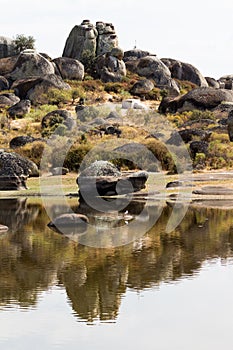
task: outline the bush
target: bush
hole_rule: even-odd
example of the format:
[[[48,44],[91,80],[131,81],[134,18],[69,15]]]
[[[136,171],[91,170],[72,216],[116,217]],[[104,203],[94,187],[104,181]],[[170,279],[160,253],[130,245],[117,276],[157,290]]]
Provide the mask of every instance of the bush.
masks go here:
[[[16,52],[19,53],[24,50],[27,49],[35,49],[35,40],[32,36],[28,36],[28,37],[23,34],[18,34],[14,40],[13,41],[13,45],[15,49]]]
[[[45,147],[45,142],[39,141],[34,141],[36,142],[29,143],[17,149],[17,150],[15,151],[21,155],[26,157],[32,161],[39,167],[40,167],[41,160]]]

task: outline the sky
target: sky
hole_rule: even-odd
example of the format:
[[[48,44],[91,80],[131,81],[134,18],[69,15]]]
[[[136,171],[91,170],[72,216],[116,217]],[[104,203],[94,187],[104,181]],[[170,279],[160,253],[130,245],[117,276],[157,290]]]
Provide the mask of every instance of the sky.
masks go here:
[[[203,75],[218,79],[222,76],[233,73],[233,27],[232,23],[233,1],[229,0],[214,1],[206,0],[196,0],[192,2],[185,0],[169,0],[163,1],[149,0],[42,0],[0,0],[2,10],[0,36],[14,38],[19,34],[34,36],[36,49],[40,52],[46,53],[53,58],[62,56],[66,40],[72,28],[81,23],[83,19],[89,19],[94,25],[96,21],[112,22],[115,27],[119,41],[119,46],[125,51],[132,49],[136,43],[138,49],[146,50],[156,55],[160,58],[172,58],[194,65]]]

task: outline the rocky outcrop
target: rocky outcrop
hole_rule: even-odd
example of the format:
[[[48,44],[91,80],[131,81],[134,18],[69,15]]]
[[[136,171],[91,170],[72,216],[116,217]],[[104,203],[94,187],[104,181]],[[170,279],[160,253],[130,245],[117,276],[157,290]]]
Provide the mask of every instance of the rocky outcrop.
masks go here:
[[[29,160],[15,153],[0,152],[0,190],[15,190],[26,189],[26,180],[35,169],[35,164]]]
[[[65,57],[61,57],[53,60],[53,61],[56,65],[58,71],[62,79],[74,80],[83,80],[84,76],[84,68],[83,64],[79,61],[75,59]]]
[[[95,26],[88,20],[84,20],[80,25],[76,25],[71,31],[66,41],[65,47],[63,53],[62,57],[68,57],[76,59],[81,61],[85,57],[86,53],[89,53],[90,57],[95,57],[106,53],[112,50],[113,48],[118,46],[118,39],[114,27],[111,23],[97,22]]]
[[[129,50],[124,52],[124,56],[123,58],[124,62],[134,61],[147,56],[155,56],[157,55],[152,55],[150,52],[141,50],[139,49],[132,49],[134,50]]]
[[[193,65],[176,60],[168,58],[162,58],[161,60],[169,69],[171,73],[171,77],[177,79],[185,81],[189,81],[200,87],[208,87],[208,84],[206,80],[199,70],[193,66]]]
[[[123,56],[123,51],[119,48],[114,48],[111,50],[112,51],[98,57],[96,63],[96,68],[97,76],[104,82],[114,82],[121,81],[124,76],[126,76],[126,69],[124,61],[122,60]]]
[[[54,74],[50,74],[43,77],[33,77],[25,79],[17,80],[13,83],[11,89],[13,89],[16,95],[23,99],[29,99],[33,105],[34,104],[47,103],[46,95],[51,88],[69,90],[70,88],[69,84],[65,83],[60,77]]]
[[[189,111],[197,109],[202,110],[212,110],[223,102],[233,102],[233,92],[225,89],[217,89],[209,87],[204,88],[197,88],[192,90],[186,94],[173,99],[171,98],[164,98],[161,102],[158,110],[162,113],[174,113],[178,112]]]
[[[23,50],[19,55],[15,64],[13,71],[9,74],[9,78],[13,80],[14,81],[20,79],[24,79],[30,77],[43,77],[50,74],[54,74],[55,70],[53,64],[44,57],[38,53],[34,50]]]
[[[91,196],[95,196],[95,192],[96,194],[101,196],[110,195],[125,194],[139,191],[144,188],[147,180],[148,176],[147,172],[142,171],[128,174],[124,174],[119,171],[115,166],[110,163],[106,161],[96,161],[89,167],[82,172],[77,179],[77,183],[79,187],[79,191],[80,197]]]
[[[193,139],[197,138],[201,141],[208,141],[212,133],[211,131],[207,131],[200,129],[195,129],[184,129],[180,130],[177,132],[172,133],[171,137],[169,138],[167,142],[168,144],[172,144],[178,146],[182,144],[183,142],[186,143],[193,141]]]
[[[29,113],[31,108],[31,104],[30,100],[22,100],[17,103],[13,105],[9,108],[8,109],[8,115],[13,118],[18,117],[22,117]]]
[[[0,58],[3,58],[15,55],[16,53],[13,41],[13,39],[7,38],[9,37],[0,36]]]
[[[150,79],[154,81],[157,88],[164,89],[168,90],[169,94],[175,95],[176,97],[179,93],[179,89],[178,86],[175,81],[175,80],[172,79],[171,74],[167,66],[159,59],[155,56],[147,56],[135,61],[134,62],[134,67],[133,71],[135,72],[139,75],[148,79]],[[128,69],[130,69],[130,66],[127,66]]]

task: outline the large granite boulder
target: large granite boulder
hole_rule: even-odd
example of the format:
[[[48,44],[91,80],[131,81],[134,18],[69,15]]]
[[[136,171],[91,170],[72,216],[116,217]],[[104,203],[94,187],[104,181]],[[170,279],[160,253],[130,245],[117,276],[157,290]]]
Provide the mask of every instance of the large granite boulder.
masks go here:
[[[7,37],[1,36],[0,37],[0,58],[3,58],[15,55],[16,54],[15,47],[13,41],[13,39]]]
[[[29,99],[33,105],[39,104],[43,104],[47,103],[47,99],[46,95],[50,89],[54,89],[67,90],[71,89],[69,85],[62,80],[62,78],[54,74],[50,74],[43,77],[34,77],[23,79],[17,80],[13,83],[11,88],[13,89],[16,95],[23,99]]]
[[[97,161],[81,172],[77,179],[77,183],[79,187],[79,191],[80,197],[91,196],[95,196],[95,192],[101,196],[110,195],[125,194],[139,191],[144,188],[145,188],[145,184],[148,178],[148,173],[143,171],[128,174],[124,174],[119,171],[114,165],[109,162],[105,161]]]
[[[139,96],[143,96],[150,92],[154,88],[154,84],[151,80],[147,79],[143,79],[138,81],[132,87],[130,92],[135,95]]]
[[[65,46],[62,57],[68,57],[76,59],[81,61],[85,57],[86,53],[89,53],[90,57],[95,57],[103,54],[110,51],[114,47],[118,47],[118,40],[115,31],[114,26],[110,23],[97,22],[95,26],[88,20],[84,20],[80,25],[76,25],[71,31],[66,41]]]
[[[38,53],[34,50],[23,50],[19,55],[16,62],[12,72],[9,74],[9,78],[13,80],[14,81],[20,79],[24,79],[30,77],[43,77],[50,74],[54,74],[55,72],[54,65],[44,57]]]
[[[13,93],[4,93],[0,95],[0,107],[9,107],[14,105],[20,101],[20,98]]]
[[[220,88],[220,83],[215,79],[211,77],[205,77],[205,78],[207,82],[209,87],[218,88]]]
[[[13,118],[18,117],[22,117],[29,113],[31,108],[31,104],[30,100],[22,100],[8,108],[8,115]]]
[[[233,102],[233,91],[228,90],[224,89],[217,89],[209,87],[205,87],[201,88],[197,88],[192,90],[186,94],[175,98],[174,99],[170,98],[164,98],[161,102],[158,110],[162,113],[173,113],[187,111],[191,111],[196,109],[201,110],[212,110],[223,102]]]
[[[176,60],[168,58],[162,58],[161,60],[169,69],[171,73],[172,78],[173,78],[185,81],[189,81],[200,87],[208,87],[208,84],[206,80],[199,70],[193,66],[193,65]]]
[[[147,56],[157,56],[155,55],[150,54],[150,52],[141,50],[139,49],[132,49],[134,50],[129,50],[124,52],[124,56],[123,58],[124,62],[133,61],[134,61]]]
[[[175,81],[175,80],[172,79],[171,74],[168,68],[160,59],[155,56],[147,56],[142,58],[137,61],[136,69],[136,73],[139,75],[144,77],[148,79],[152,79],[155,83],[158,88],[163,89],[167,89],[171,94],[172,92],[175,96],[179,94],[179,90],[178,86]]]
[[[84,68],[83,64],[79,61],[78,60],[66,57],[60,57],[53,60],[54,64],[55,63],[59,73],[61,75],[62,79],[74,80],[83,80],[84,76]]]
[[[208,153],[208,146],[209,146],[208,142],[204,141],[192,141],[190,144],[190,154],[193,160],[194,159],[195,159],[197,153],[201,153],[205,155],[209,154]]]
[[[99,78],[104,82],[114,82],[121,81],[124,76],[126,76],[126,69],[124,61],[122,60],[124,52],[119,48],[114,48],[111,50],[112,51],[98,57],[96,61],[96,71]]]
[[[29,177],[31,173],[35,171],[35,164],[29,160],[23,157],[16,153],[9,153],[4,151],[0,153],[0,190],[18,190],[27,188],[26,183],[27,178]]]
[[[18,58],[18,55],[14,56],[4,58],[0,58],[0,75],[6,76],[7,75],[13,71],[15,64]]]

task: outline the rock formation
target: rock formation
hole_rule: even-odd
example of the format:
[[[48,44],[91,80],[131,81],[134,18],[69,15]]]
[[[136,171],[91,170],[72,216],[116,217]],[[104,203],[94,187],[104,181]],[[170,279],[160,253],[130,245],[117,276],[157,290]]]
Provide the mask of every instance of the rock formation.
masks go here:
[[[84,20],[80,25],[76,25],[71,31],[66,41],[65,47],[63,53],[62,57],[68,57],[76,59],[81,61],[87,52],[93,57],[104,54],[112,50],[113,48],[118,46],[118,39],[114,27],[111,23],[96,22],[96,25],[91,24],[89,20]]]

